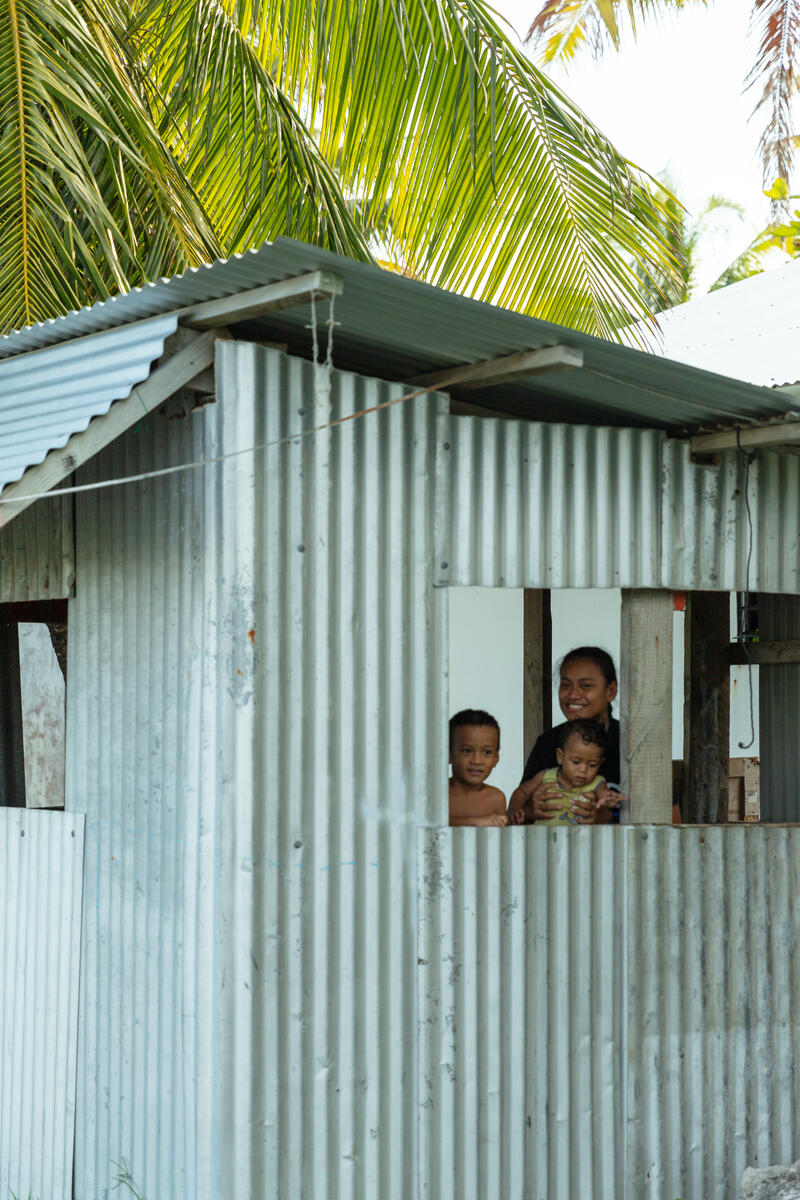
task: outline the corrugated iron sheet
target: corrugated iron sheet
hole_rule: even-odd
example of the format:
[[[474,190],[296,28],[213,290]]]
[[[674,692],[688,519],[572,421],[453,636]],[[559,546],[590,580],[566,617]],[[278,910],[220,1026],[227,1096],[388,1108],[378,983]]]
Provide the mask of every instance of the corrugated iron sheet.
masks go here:
[[[79,589],[70,609],[67,805],[87,813],[87,879],[91,891],[84,931],[75,1194],[101,1195],[124,1157],[143,1195],[198,1198],[321,1195],[408,1200],[416,1189],[416,1006],[416,826],[439,817],[445,785],[445,723],[429,719],[446,707],[445,592],[433,590],[435,411],[446,402],[423,397],[316,436],[193,472],[77,499]],[[234,451],[311,428],[328,412],[345,416],[401,394],[399,387],[335,374],[329,402],[310,365],[254,346],[233,342],[222,349],[218,366],[218,402],[181,421],[157,413],[81,473],[81,482]]]
[[[735,452],[721,453],[717,467],[701,467],[691,463],[687,444],[668,440],[664,444],[663,550],[664,586],[691,589],[800,592],[800,457],[766,452],[751,462],[748,472],[744,455]],[[752,533],[752,553],[747,564]]]
[[[68,1200],[73,1197],[72,1182],[83,847],[83,818],[79,815],[0,807],[0,1072],[0,1195]]]
[[[460,416],[440,419],[440,460],[449,459],[450,532],[445,525],[436,561],[438,585],[535,587],[621,587],[800,592],[800,457],[766,454],[751,463],[747,488],[745,458],[734,452],[721,455],[718,467],[691,464],[687,444],[667,439],[652,431],[541,424]]]
[[[625,878],[618,828],[587,830],[420,830],[418,1007],[420,1148],[420,1196],[429,1200],[617,1200],[627,1195],[620,1135],[626,1120],[623,986]]]
[[[73,503],[71,495],[40,500],[28,507],[9,524],[0,529],[0,602],[38,601],[69,598],[74,587],[74,557]]]
[[[62,341],[316,270],[332,271],[344,281],[344,292],[336,301],[335,362],[340,369],[402,380],[430,371],[560,343],[582,350],[585,362],[581,370],[565,370],[484,390],[480,402],[528,419],[602,422],[607,425],[656,427],[676,431],[758,419],[791,411],[797,400],[773,391],[611,343],[460,296],[291,239],[281,238],[254,251],[187,272],[181,277],[157,282],[53,321],[0,338],[0,358]],[[267,315],[248,324],[247,329],[258,340],[288,341],[291,352],[312,357],[308,305]]]
[[[580,830],[441,830],[421,833],[419,1007],[421,1196],[483,1200],[626,1200],[736,1196],[744,1166],[793,1161],[800,1132],[797,1068],[800,1061],[800,1023],[794,1002],[797,986],[794,951],[800,934],[800,830],[775,828],[648,828]]]
[[[760,739],[761,821],[800,821],[800,796],[797,791],[800,774],[800,734],[797,717],[800,712],[800,664],[760,665],[758,673],[759,707],[766,736]],[[763,641],[800,640],[800,597],[762,594],[758,598],[759,637]]]
[[[660,579],[661,436],[655,432],[458,417],[441,418],[438,435],[449,465],[449,525],[442,524],[444,539],[437,565],[437,583],[444,585],[563,588],[658,587]]]
[[[132,324],[89,338],[79,338],[66,344],[0,361],[0,489],[21,477],[27,467],[40,463],[51,449],[64,447],[72,434],[86,429],[92,419],[106,413],[114,400],[127,397],[135,385],[148,376],[152,362],[162,355],[165,340],[177,328],[177,317],[168,315]]]
[[[202,750],[216,725],[217,705],[203,698],[203,658],[207,645],[223,658],[228,638],[205,623],[206,594],[216,586],[215,541],[205,514],[213,515],[213,493],[203,472],[190,471],[143,484],[76,496],[76,566],[79,583],[69,609],[66,808],[86,813],[86,857],[75,1154],[75,1196],[90,1198],[110,1195],[118,1164],[126,1161],[143,1196],[209,1199],[215,1195],[205,1159],[214,1153],[208,1101],[214,1087],[211,1057],[217,906],[225,903],[215,890],[220,815],[216,772],[207,769]],[[217,447],[212,405],[190,416],[178,401],[150,416],[79,471],[79,482],[163,467],[214,455]]]

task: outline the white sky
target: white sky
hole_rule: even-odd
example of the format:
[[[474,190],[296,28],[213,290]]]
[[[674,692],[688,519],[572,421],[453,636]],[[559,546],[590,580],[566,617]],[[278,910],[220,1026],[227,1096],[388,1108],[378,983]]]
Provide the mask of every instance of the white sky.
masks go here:
[[[755,55],[754,41],[748,35],[748,19],[754,0],[718,0],[707,8],[699,4],[663,16],[640,30],[638,41],[626,37],[619,55],[610,48],[597,64],[586,52],[566,72],[550,67],[553,77],[623,154],[655,176],[668,169],[676,193],[692,214],[700,212],[711,195],[717,193],[746,207],[747,217],[743,222],[729,217],[717,221],[703,243],[697,289],[703,291],[723,268],[739,254],[769,218],[769,204],[762,192],[761,166],[757,152],[761,118],[747,119],[757,100],[757,88],[742,94],[744,81]],[[523,36],[543,0],[495,0],[495,7]]]

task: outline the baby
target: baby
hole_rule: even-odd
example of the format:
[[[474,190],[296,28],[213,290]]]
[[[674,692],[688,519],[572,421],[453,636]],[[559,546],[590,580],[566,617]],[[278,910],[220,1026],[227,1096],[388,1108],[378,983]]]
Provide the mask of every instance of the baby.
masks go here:
[[[531,823],[533,819],[528,801],[531,793],[541,782],[552,784],[559,789],[562,806],[552,817],[535,822],[540,825],[579,824],[572,810],[572,801],[577,800],[597,804],[616,804],[618,797],[609,789],[599,771],[604,758],[606,732],[598,721],[591,719],[577,719],[564,724],[560,746],[556,750],[557,767],[542,771],[516,789],[513,796],[524,798],[525,804],[507,816],[508,825]]]
[[[449,783],[449,825],[454,826],[503,826],[507,824],[504,793],[497,788],[486,784],[486,780],[499,760],[500,731],[496,719],[483,710],[462,710],[450,719],[450,760],[452,773]]]

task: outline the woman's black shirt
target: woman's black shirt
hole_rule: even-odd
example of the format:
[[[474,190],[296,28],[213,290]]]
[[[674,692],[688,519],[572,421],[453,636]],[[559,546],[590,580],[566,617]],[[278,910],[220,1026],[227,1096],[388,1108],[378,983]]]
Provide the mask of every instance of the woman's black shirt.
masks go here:
[[[559,745],[561,733],[566,721],[541,735],[537,740],[528,758],[522,779],[522,783],[531,780],[539,771],[557,766],[556,751]],[[619,722],[611,716],[604,759],[600,772],[609,784],[620,784],[620,745]]]

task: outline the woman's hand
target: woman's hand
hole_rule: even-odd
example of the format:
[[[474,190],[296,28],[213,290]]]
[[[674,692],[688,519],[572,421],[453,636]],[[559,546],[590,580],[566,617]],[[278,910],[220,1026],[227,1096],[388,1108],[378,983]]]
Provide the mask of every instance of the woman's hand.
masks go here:
[[[542,780],[543,771],[533,779],[522,784],[512,793],[509,804],[509,811],[514,811],[527,805],[528,809],[531,813],[534,821],[550,819],[562,809],[561,797],[562,793],[554,782],[545,784]]]

